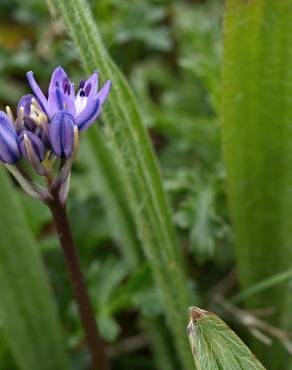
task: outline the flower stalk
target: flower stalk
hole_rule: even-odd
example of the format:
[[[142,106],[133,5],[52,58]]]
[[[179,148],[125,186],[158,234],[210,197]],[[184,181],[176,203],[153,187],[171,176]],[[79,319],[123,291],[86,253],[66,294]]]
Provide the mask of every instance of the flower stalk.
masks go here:
[[[0,110],[0,160],[8,171],[13,175],[27,194],[41,201],[49,207],[53,217],[64,256],[82,325],[84,329],[88,346],[92,359],[92,370],[110,370],[105,351],[96,323],[94,313],[81,269],[77,252],[66,211],[66,206],[70,180],[71,170],[78,150],[80,133],[90,127],[98,117],[110,91],[111,81],[107,81],[98,92],[98,74],[96,70],[87,80],[81,80],[77,93],[63,68],[57,66],[52,75],[47,98],[43,93],[35,80],[32,72],[27,73],[29,83],[34,93],[25,95],[20,99],[17,109],[16,120],[10,107],[6,107],[6,113]],[[47,186],[43,187],[33,180],[22,165],[21,160],[26,160],[36,174],[44,179]]]
[[[63,252],[70,279],[71,284],[77,305],[80,318],[86,337],[87,344],[92,358],[92,370],[109,370],[110,368],[108,363],[104,346],[100,338],[88,292],[86,288],[85,281],[82,273],[74,240],[68,219],[66,209],[66,205],[63,205],[60,200],[58,194],[53,195],[53,200],[48,203],[50,209],[56,226],[58,236]]]

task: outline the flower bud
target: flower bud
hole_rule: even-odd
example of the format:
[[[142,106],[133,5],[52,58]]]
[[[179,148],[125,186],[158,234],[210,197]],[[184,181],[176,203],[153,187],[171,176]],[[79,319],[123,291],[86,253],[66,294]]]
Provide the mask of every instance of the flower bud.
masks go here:
[[[29,161],[29,162],[34,163],[41,162],[44,160],[46,149],[45,145],[39,137],[35,134],[27,130],[23,130],[20,135],[19,138],[19,146],[22,153]]]
[[[71,156],[74,150],[74,119],[72,115],[65,110],[63,110],[57,113],[56,113],[51,122],[49,126],[49,138],[52,150],[57,157],[67,158]]]
[[[12,123],[9,118],[7,114],[1,111],[0,112],[0,160],[5,163],[10,164],[17,162],[21,155],[18,144],[18,140],[17,135]]]
[[[23,119],[23,127],[28,130],[32,132],[34,132],[34,130],[35,130],[37,126],[34,120],[27,116],[26,115]]]
[[[44,113],[40,113],[37,120],[38,124],[38,125],[35,131],[35,134],[37,134],[45,144],[47,146],[49,146],[49,125],[47,117]]]
[[[22,96],[18,104],[17,110],[18,116],[20,112],[20,108],[23,107],[23,115],[28,117],[30,116],[32,100],[35,97],[31,94],[27,94],[27,95]]]

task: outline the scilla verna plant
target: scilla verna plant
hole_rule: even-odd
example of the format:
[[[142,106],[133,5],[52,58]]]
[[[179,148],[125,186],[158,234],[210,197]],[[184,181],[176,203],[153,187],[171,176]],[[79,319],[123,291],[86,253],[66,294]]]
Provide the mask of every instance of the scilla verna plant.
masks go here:
[[[61,67],[57,67],[52,75],[47,98],[43,93],[35,80],[32,72],[27,73],[28,80],[34,95],[30,94],[24,95],[18,103],[16,120],[10,108],[6,108],[7,113],[0,111],[0,160],[15,177],[26,192],[30,195],[44,202],[50,209],[57,229],[58,235],[64,254],[81,321],[86,335],[87,342],[91,355],[93,369],[108,370],[109,368],[104,349],[99,336],[89,296],[84,281],[66,211],[66,204],[69,187],[71,169],[77,152],[79,140],[79,134],[91,126],[100,114],[102,106],[107,98],[111,87],[111,81],[107,81],[98,92],[98,75],[96,71],[86,80],[81,80],[77,94],[66,73]],[[41,186],[33,180],[20,162],[23,157],[32,167],[35,173],[45,179],[46,187]]]

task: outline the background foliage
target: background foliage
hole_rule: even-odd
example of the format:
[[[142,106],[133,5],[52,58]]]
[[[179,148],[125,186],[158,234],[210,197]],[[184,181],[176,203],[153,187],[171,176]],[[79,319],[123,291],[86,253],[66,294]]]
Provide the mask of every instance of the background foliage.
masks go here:
[[[194,1],[138,0],[89,1],[108,51],[126,76],[134,90],[161,167],[164,187],[170,200],[172,212],[171,217],[178,235],[180,248],[187,261],[186,271],[191,292],[190,302],[216,312],[227,321],[246,342],[251,344],[249,327],[244,321],[244,311],[239,314],[236,307],[226,304],[225,299],[239,292],[233,252],[233,234],[227,209],[225,186],[225,171],[221,156],[219,122],[220,67],[222,47],[223,0]],[[93,138],[102,150],[94,149],[87,138],[83,138],[71,181],[69,212],[81,259],[94,303],[97,320],[115,370],[132,369],[155,369],[174,370],[180,368],[169,329],[165,322],[165,314],[148,264],[144,258],[133,220],[122,193],[118,197],[118,203],[128,217],[119,217],[114,205],[109,202],[111,191],[118,195],[117,182],[104,183],[99,176],[104,171],[108,171],[114,180],[115,169],[105,153],[109,148],[93,129]],[[75,47],[68,38],[63,21],[57,18],[51,18],[45,3],[37,0],[3,0],[0,6],[0,104],[2,109],[8,104],[14,106],[26,89],[25,72],[32,69],[42,85],[46,86],[53,68],[61,64],[77,82],[83,74]],[[88,367],[88,356],[67,279],[62,257],[49,214],[45,207],[19,192],[19,200],[45,263],[63,326],[72,369],[82,370]],[[6,338],[2,332],[0,320],[0,370],[16,370],[17,366]],[[101,160],[97,161],[98,150]]]

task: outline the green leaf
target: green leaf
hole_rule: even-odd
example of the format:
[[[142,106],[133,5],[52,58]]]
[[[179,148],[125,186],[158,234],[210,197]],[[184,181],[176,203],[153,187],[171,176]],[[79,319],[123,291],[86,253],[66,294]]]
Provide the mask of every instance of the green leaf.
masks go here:
[[[195,221],[190,233],[190,239],[192,243],[192,248],[199,262],[204,262],[214,255],[215,245],[212,229],[213,227],[211,218],[213,209],[212,210],[214,199],[214,192],[211,185],[209,185],[202,189],[201,188],[198,196],[196,210],[196,216]]]
[[[2,168],[0,174],[1,189],[0,194],[0,216],[1,220],[0,227],[1,240],[0,247],[0,289],[1,293],[0,310],[0,326],[6,341],[20,370],[45,370],[68,369],[68,365],[63,337],[56,313],[56,309],[40,257],[24,215],[23,210],[15,189],[11,185]]]
[[[248,348],[232,330],[218,317],[215,314],[192,306],[190,314],[190,322],[188,326],[188,334],[191,347],[195,362],[198,370],[264,370],[264,368]]]
[[[103,109],[102,117],[105,122],[105,130],[108,142],[110,143],[114,158],[120,170],[121,180],[138,229],[140,238],[150,265],[164,305],[164,309],[184,368],[189,370],[194,366],[185,339],[185,312],[192,299],[184,270],[181,249],[178,245],[170,216],[170,212],[162,186],[159,169],[134,96],[125,79],[106,51],[87,2],[83,0],[54,0],[50,2],[62,13],[70,33],[79,51],[86,70],[91,72],[98,67],[101,77],[112,79],[112,88],[110,96]],[[94,138],[90,136],[93,146],[96,145]]]
[[[234,304],[238,304],[238,303],[255,294],[257,294],[263,291],[271,288],[275,286],[276,285],[289,281],[289,285],[291,284],[292,280],[292,271],[291,269],[287,271],[286,271],[273,275],[270,277],[261,281],[254,285],[246,289],[241,291],[237,294],[228,300]]]
[[[291,194],[292,178],[291,164],[292,160],[292,106],[291,102],[292,92],[292,0],[275,1],[271,0],[228,0],[226,8],[222,94],[222,118],[224,155],[227,169],[227,180],[229,200],[235,230],[237,263],[241,285],[245,289],[281,271],[292,269],[292,198]],[[250,308],[261,307],[273,307],[274,313],[270,319],[274,325],[288,331],[292,330],[292,296],[287,287],[286,283],[253,296],[246,300]],[[279,353],[274,347],[267,351],[264,345],[257,353],[260,358],[260,352],[272,369],[287,369],[287,352],[283,349]]]
[[[119,169],[115,163],[113,154],[104,142],[104,138],[97,127],[92,127],[86,138],[89,145],[89,151],[94,163],[91,170],[94,172],[96,181],[99,185],[102,198],[108,217],[108,221],[117,244],[121,246],[121,249],[126,261],[133,270],[136,267],[142,255],[141,247],[137,237],[136,226],[132,216],[131,210],[126,198],[126,193],[119,173]]]
[[[153,294],[154,289],[148,266],[146,266],[142,255],[141,244],[137,236],[136,226],[133,219],[129,205],[126,198],[126,193],[121,181],[121,176],[113,158],[112,152],[105,142],[100,130],[95,126],[87,134],[82,146],[82,154],[80,160],[84,160],[83,166],[87,166],[87,191],[98,192],[102,200],[108,216],[108,223],[117,244],[121,247],[121,251],[128,266],[132,272],[130,279],[121,289],[115,291],[115,296],[111,298],[105,311],[112,315],[120,310],[124,308],[136,306],[145,317],[143,321],[145,324],[143,328],[151,328],[150,343],[154,356],[158,368],[172,369],[167,353],[172,353],[172,349],[169,348],[168,343],[164,343],[163,331],[165,331],[164,322],[156,317],[150,317],[149,315],[154,313],[161,312],[160,300],[157,300],[157,295]],[[109,340],[114,340],[119,333],[118,324],[114,321],[112,316],[107,316],[101,315],[98,319],[102,337]],[[98,293],[97,300],[99,301],[100,296]],[[80,186],[77,193],[80,193]]]
[[[119,325],[116,320],[109,316],[99,316],[98,319],[98,325],[100,332],[101,337],[107,341],[112,342],[116,340],[121,330],[120,326]]]

